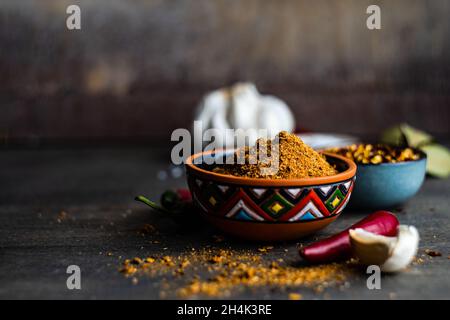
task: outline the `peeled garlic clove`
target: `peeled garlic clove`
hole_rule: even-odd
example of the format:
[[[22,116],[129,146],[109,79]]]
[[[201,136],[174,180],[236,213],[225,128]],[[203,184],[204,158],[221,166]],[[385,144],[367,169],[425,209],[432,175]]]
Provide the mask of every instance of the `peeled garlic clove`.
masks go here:
[[[389,259],[381,266],[381,270],[385,272],[394,272],[399,271],[407,267],[412,261],[417,253],[419,240],[419,234],[417,229],[413,226],[400,225],[399,228],[398,240]]]
[[[386,262],[389,258],[397,242],[397,237],[388,237],[372,233],[360,228],[356,228],[358,229],[349,230],[350,239],[353,251],[355,255],[359,258],[360,262],[366,265],[380,265]]]
[[[417,229],[412,226],[400,225],[397,237],[388,237],[374,234],[362,229],[355,229],[349,231],[352,248],[356,257],[364,264],[369,265],[380,265],[380,269],[384,272],[397,272],[407,267],[412,261],[417,252],[419,240],[419,235]]]

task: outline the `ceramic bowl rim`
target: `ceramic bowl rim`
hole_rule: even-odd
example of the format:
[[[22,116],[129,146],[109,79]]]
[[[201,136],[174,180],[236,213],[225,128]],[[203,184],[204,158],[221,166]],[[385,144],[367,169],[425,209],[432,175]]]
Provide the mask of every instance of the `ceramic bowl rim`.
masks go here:
[[[339,160],[347,165],[347,169],[344,171],[332,176],[309,178],[299,179],[268,179],[256,178],[240,177],[216,173],[201,168],[194,164],[193,160],[203,155],[208,155],[212,153],[223,152],[229,152],[236,149],[219,149],[200,152],[192,155],[187,158],[185,164],[188,169],[194,172],[198,175],[206,179],[227,183],[242,185],[269,187],[293,187],[316,186],[327,184],[333,184],[352,179],[356,175],[357,166],[353,161],[343,156],[338,155],[326,152],[320,152],[328,157]]]

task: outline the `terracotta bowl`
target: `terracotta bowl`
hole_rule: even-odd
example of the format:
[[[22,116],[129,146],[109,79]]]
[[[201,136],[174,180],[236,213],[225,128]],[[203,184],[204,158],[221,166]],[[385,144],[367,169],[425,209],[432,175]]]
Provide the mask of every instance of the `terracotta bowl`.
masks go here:
[[[188,183],[194,202],[198,207],[205,218],[213,225],[230,235],[246,239],[260,241],[281,241],[297,239],[320,230],[335,220],[341,213],[348,202],[353,189],[356,167],[354,162],[341,156],[325,153],[327,161],[335,165],[340,173],[327,177],[300,179],[265,179],[245,178],[215,173],[210,171],[213,165],[207,165],[218,157],[225,157],[231,154],[234,150],[222,150],[224,151],[206,152],[193,155],[186,160],[186,168]]]

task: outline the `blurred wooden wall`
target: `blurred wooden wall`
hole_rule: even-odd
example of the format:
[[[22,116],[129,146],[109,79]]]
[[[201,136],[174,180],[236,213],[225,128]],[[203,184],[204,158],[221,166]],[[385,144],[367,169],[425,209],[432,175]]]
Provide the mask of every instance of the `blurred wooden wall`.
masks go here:
[[[450,1],[446,0],[277,0],[129,0],[71,0],[3,0],[0,4],[0,134],[11,139],[125,139],[137,137],[167,139],[174,128],[190,126],[195,106],[205,91],[242,80],[255,82],[262,92],[278,95],[290,105],[296,115],[299,127],[313,130],[346,132],[371,136],[389,125],[404,121],[440,136],[449,137],[450,103]],[[66,6],[77,3],[82,9],[82,31],[70,31],[65,28]],[[372,32],[366,28],[366,7],[377,3],[382,9],[382,30]]]

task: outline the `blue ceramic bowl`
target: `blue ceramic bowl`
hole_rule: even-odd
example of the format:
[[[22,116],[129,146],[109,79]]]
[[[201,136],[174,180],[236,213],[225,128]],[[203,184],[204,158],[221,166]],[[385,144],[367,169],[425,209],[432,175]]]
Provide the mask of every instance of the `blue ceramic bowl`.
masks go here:
[[[419,190],[424,180],[426,172],[426,155],[419,150],[414,150],[421,155],[420,159],[412,161],[393,163],[385,163],[376,165],[370,164],[357,164],[357,174],[352,197],[349,203],[349,207],[354,208],[386,209],[401,204],[415,195]]]

